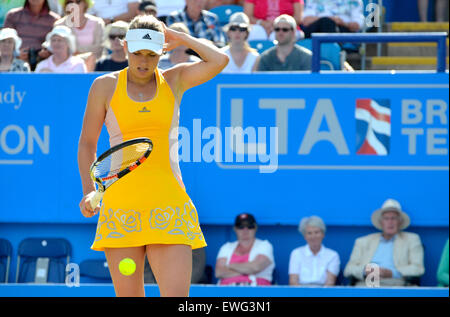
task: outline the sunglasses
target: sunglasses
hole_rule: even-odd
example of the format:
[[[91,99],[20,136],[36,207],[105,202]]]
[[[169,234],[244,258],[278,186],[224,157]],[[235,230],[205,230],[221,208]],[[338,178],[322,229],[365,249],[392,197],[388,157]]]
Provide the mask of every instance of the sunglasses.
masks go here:
[[[73,3],[79,4],[84,0],[68,0],[67,2],[66,0],[66,5]]]
[[[277,32],[281,31],[286,32],[284,33],[294,30],[291,28],[283,28],[278,27],[274,28],[274,31]]]
[[[237,31],[239,30],[240,32],[244,32],[248,31],[248,28],[246,27],[241,27],[234,25],[229,27],[229,31]]]
[[[125,37],[125,35],[123,35],[111,34],[110,36],[109,34],[109,39],[113,41],[114,40],[117,38],[120,38],[118,39],[123,40]]]
[[[247,228],[250,229],[255,229],[256,227],[256,225],[254,224],[250,224],[246,225],[242,224],[238,226],[236,226],[236,228],[241,229]]]

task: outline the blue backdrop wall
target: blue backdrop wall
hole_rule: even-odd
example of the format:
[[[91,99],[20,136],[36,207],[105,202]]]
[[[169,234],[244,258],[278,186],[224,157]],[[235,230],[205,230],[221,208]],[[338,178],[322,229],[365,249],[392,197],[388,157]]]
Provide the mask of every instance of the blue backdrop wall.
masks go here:
[[[261,225],[259,235],[272,241],[281,269],[286,271],[289,251],[304,242],[295,229],[302,216],[314,214],[321,216],[330,228],[324,243],[340,252],[343,266],[348,259],[355,237],[372,232],[369,216],[389,197],[399,200],[413,222],[410,230],[420,233],[428,252],[427,282],[432,286],[437,261],[448,234],[448,74],[387,74],[382,73],[332,74],[285,74],[221,75],[209,82],[186,93],[182,101],[178,151],[185,185],[196,206],[208,240],[208,263],[213,264],[217,250],[224,241],[234,239],[230,226],[236,214],[245,211],[253,213]],[[78,203],[81,198],[81,187],[76,160],[77,144],[89,87],[97,75],[1,74],[0,83],[0,236],[13,240],[16,247],[21,238],[27,235],[67,235],[74,243],[74,258],[79,260],[92,256],[89,247],[96,219],[84,219],[78,211]],[[107,133],[103,130],[99,143],[98,153],[109,147]],[[364,145],[370,144],[375,154],[371,154]],[[376,112],[367,110],[368,103]],[[239,136],[239,127],[244,130]]]

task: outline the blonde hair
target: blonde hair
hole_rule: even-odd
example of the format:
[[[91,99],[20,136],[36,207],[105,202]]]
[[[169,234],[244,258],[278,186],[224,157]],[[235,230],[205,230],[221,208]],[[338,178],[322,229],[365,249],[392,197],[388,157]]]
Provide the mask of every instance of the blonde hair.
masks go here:
[[[170,25],[169,28],[170,29],[180,32],[187,33],[185,34],[190,34],[190,32],[188,28],[184,23],[180,22],[177,22]]]

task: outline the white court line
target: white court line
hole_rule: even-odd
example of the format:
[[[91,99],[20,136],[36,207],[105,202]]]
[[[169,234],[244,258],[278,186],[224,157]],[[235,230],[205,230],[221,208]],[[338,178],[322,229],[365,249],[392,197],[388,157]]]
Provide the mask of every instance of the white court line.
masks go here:
[[[33,160],[0,160],[0,165],[31,165],[33,164]]]

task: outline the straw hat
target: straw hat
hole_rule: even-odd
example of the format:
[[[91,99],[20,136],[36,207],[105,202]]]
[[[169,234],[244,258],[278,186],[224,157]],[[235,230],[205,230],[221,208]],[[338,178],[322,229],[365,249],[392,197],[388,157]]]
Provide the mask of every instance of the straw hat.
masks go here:
[[[371,219],[372,223],[377,229],[382,230],[381,223],[381,218],[383,214],[384,213],[388,211],[394,211],[398,213],[400,218],[400,226],[399,230],[403,230],[409,226],[410,224],[410,219],[408,215],[403,211],[402,210],[400,203],[396,200],[392,199],[387,199],[383,204],[381,208],[377,210],[372,214]]]
[[[93,6],[94,2],[93,0],[85,0],[86,4],[87,4],[87,8],[91,8]],[[67,0],[59,0],[60,3],[63,8],[65,4],[65,2]]]

